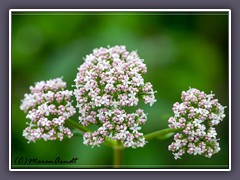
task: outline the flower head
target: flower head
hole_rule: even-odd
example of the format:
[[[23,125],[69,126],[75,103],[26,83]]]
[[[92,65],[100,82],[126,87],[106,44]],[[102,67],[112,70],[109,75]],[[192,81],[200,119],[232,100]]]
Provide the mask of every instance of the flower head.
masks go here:
[[[224,107],[219,103],[217,99],[214,99],[214,94],[207,94],[194,88],[190,88],[187,92],[183,91],[181,98],[183,103],[175,103],[173,106],[174,117],[170,117],[168,121],[170,128],[182,130],[182,132],[175,134],[174,138],[175,142],[174,142],[169,145],[169,149],[174,155],[175,159],[179,158],[185,153],[196,155],[202,155],[210,158],[214,154],[220,151],[219,143],[217,137],[217,133],[214,127],[219,124],[223,120],[225,116],[224,111]]]
[[[46,141],[49,140],[54,140],[58,139],[61,141],[65,136],[71,139],[72,135],[71,130],[64,126],[65,120],[74,115],[75,113],[75,108],[72,106],[71,101],[72,91],[65,90],[66,86],[66,82],[63,82],[61,78],[57,78],[51,80],[38,82],[33,86],[30,87],[31,94],[25,94],[21,104],[20,109],[27,113],[26,117],[31,121],[26,124],[30,125],[23,131],[23,136],[31,142],[35,142],[36,140],[43,139]]]
[[[84,143],[93,146],[101,144],[105,139],[107,137],[112,139],[121,141],[125,147],[144,147],[145,141],[143,134],[139,132],[141,124],[144,124],[146,120],[146,115],[140,108],[134,113],[128,113],[123,109],[126,107],[137,106],[140,98],[147,104],[153,105],[155,101],[154,91],[150,82],[145,83],[142,74],[147,72],[146,66],[135,51],[131,52],[127,51],[125,46],[115,46],[113,47],[94,49],[92,54],[87,55],[83,64],[79,67],[77,76],[75,80],[75,84],[76,88],[74,94],[77,100],[77,105],[80,114],[79,119],[80,123],[85,126],[92,124],[96,124],[99,128],[92,133],[85,133],[84,138]]]

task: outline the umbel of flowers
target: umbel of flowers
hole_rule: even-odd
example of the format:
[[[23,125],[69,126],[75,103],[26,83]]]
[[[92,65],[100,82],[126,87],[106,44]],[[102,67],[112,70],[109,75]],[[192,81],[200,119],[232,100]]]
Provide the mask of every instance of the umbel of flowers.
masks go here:
[[[174,141],[169,145],[169,149],[174,155],[175,159],[179,159],[182,155],[186,153],[194,155],[202,155],[209,158],[214,154],[220,151],[219,143],[219,139],[217,137],[217,133],[215,127],[222,121],[225,116],[224,111],[224,107],[219,103],[217,99],[214,99],[214,94],[207,94],[194,88],[190,88],[187,92],[183,91],[181,97],[183,103],[176,102],[173,106],[174,117],[170,117],[168,121],[169,123],[169,127],[173,129],[178,129],[182,131],[175,134],[174,137]]]
[[[84,144],[94,146],[98,145],[104,142],[106,138],[119,141],[123,144],[124,147],[130,147],[135,148],[144,146],[146,142],[143,134],[140,130],[142,125],[146,122],[147,117],[143,110],[139,109],[132,113],[127,113],[124,109],[125,107],[136,106],[138,105],[140,99],[151,106],[154,104],[155,100],[154,92],[151,83],[145,83],[142,74],[147,72],[146,66],[135,51],[131,52],[127,51],[125,46],[115,46],[113,47],[94,49],[92,53],[86,56],[85,61],[78,69],[77,76],[75,80],[75,86],[76,88],[74,92],[77,102],[77,107],[79,110],[79,122],[84,126],[92,125],[93,124],[98,125],[98,129],[93,132],[86,132],[84,135]]]
[[[29,119],[28,126],[23,132],[23,136],[31,142],[35,142],[36,140],[43,139],[46,141],[49,140],[58,140],[62,141],[64,137],[72,138],[72,133],[69,128],[65,127],[65,120],[66,120],[75,114],[75,108],[72,106],[71,101],[72,91],[66,90],[65,91],[66,85],[65,81],[64,83],[61,78],[57,78],[51,80],[38,82],[33,86],[30,87],[30,94],[25,94],[21,104],[20,109],[27,113],[26,118]]]
[[[24,95],[20,108],[27,114],[26,117],[29,121],[23,132],[23,136],[30,142],[34,142],[41,139],[46,140],[58,140],[62,141],[65,138],[70,138],[74,135],[67,126],[67,124],[84,132],[83,138],[85,145],[98,146],[105,141],[112,146],[118,156],[113,156],[116,160],[115,165],[119,164],[119,149],[132,147],[131,148],[143,147],[146,143],[146,140],[166,135],[166,133],[179,131],[174,136],[174,141],[169,145],[169,149],[173,154],[175,159],[179,159],[185,153],[196,155],[202,155],[209,158],[214,154],[220,151],[219,141],[215,127],[225,118],[224,107],[214,98],[214,94],[208,94],[193,88],[182,92],[181,103],[178,102],[173,105],[174,116],[169,118],[169,128],[157,131],[144,135],[141,131],[141,126],[146,123],[147,117],[143,110],[137,107],[140,99],[151,106],[156,102],[152,85],[150,82],[144,82],[142,75],[148,71],[142,59],[140,59],[136,51],[128,52],[125,46],[116,46],[111,47],[94,49],[92,53],[86,56],[85,61],[78,69],[78,72],[75,80],[74,91],[66,90],[66,83],[60,78],[53,79],[46,81],[37,82],[35,85],[30,87],[30,93]],[[77,102],[76,107],[79,113],[79,123],[70,119],[76,112],[71,100],[74,95]],[[131,113],[126,111],[128,107],[135,107],[136,111]],[[95,125],[96,129],[92,131],[84,126]]]

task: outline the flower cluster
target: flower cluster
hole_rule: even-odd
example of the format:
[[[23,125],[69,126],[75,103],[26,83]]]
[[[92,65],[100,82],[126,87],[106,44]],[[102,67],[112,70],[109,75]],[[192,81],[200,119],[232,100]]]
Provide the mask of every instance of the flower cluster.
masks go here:
[[[38,82],[35,85],[30,87],[30,94],[25,94],[21,104],[20,109],[27,113],[26,118],[30,119],[29,125],[23,132],[23,136],[31,142],[35,142],[36,140],[43,139],[46,141],[49,140],[54,140],[59,139],[60,141],[65,137],[71,138],[73,134],[68,128],[64,126],[65,120],[74,115],[75,113],[75,108],[72,106],[71,101],[72,91],[65,90],[66,86],[66,82],[63,82],[61,78],[57,78],[51,80]]]
[[[146,66],[135,51],[131,52],[127,51],[125,46],[115,46],[113,47],[94,49],[92,54],[87,55],[83,64],[79,67],[75,83],[76,88],[74,92],[77,101],[77,105],[80,114],[79,119],[80,123],[84,126],[91,124],[95,124],[100,127],[92,133],[88,132],[84,134],[84,144],[93,146],[101,144],[105,139],[107,137],[112,139],[121,141],[125,147],[143,147],[145,143],[144,135],[138,131],[141,129],[140,125],[144,124],[146,120],[146,114],[139,108],[135,113],[129,114],[123,109],[126,107],[137,106],[140,98],[147,104],[153,105],[155,101],[154,91],[150,82],[145,83],[142,74],[147,72]]]
[[[182,130],[182,133],[176,133],[174,137],[175,142],[173,142],[169,145],[169,149],[173,154],[176,160],[179,158],[185,153],[196,155],[198,154],[210,158],[214,154],[220,151],[219,143],[217,137],[217,133],[215,127],[217,125],[223,120],[225,116],[224,111],[224,107],[219,103],[217,99],[214,99],[214,94],[208,94],[208,95],[203,92],[193,88],[190,88],[187,92],[183,91],[181,98],[183,103],[178,103],[178,102],[173,105],[173,109],[175,116],[169,118],[168,122],[170,128]]]

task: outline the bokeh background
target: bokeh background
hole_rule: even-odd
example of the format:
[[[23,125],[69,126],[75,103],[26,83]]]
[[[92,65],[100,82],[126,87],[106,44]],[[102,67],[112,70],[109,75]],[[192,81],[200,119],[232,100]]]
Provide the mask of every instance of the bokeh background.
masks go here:
[[[140,105],[148,115],[148,120],[141,130],[146,133],[168,127],[167,119],[173,115],[172,104],[180,99],[181,92],[192,86],[208,93],[214,92],[222,105],[229,107],[228,102],[229,91],[228,86],[228,14],[224,13],[148,13],[131,13],[105,12],[99,13],[61,12],[13,12],[12,19],[12,125],[11,129],[12,137],[12,168],[19,168],[24,166],[16,166],[15,158],[20,157],[36,158],[44,160],[53,160],[57,157],[67,160],[77,156],[78,160],[76,166],[63,166],[59,168],[105,168],[112,164],[112,149],[103,145],[98,148],[84,146],[80,135],[60,142],[56,141],[48,142],[41,141],[28,144],[22,135],[22,131],[26,126],[25,114],[19,108],[23,94],[29,92],[29,86],[39,81],[63,76],[70,90],[77,72],[77,68],[83,63],[83,57],[90,53],[94,48],[118,45],[126,45],[129,51],[136,50],[147,66],[148,72],[144,76],[146,82],[150,81],[157,92],[156,96],[157,101],[152,107]],[[210,159],[204,157],[185,155],[179,160],[175,160],[168,150],[168,146],[172,141],[172,137],[163,141],[157,140],[150,141],[144,148],[123,150],[123,167],[130,168],[228,168],[229,144],[228,107],[226,111],[227,116],[218,127],[218,135],[220,139],[221,151]],[[60,166],[27,166],[26,168],[58,168]]]

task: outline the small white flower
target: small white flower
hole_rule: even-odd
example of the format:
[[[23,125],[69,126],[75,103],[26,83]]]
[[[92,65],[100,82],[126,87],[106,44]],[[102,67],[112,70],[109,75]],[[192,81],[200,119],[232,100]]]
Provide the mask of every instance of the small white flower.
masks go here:
[[[177,153],[175,153],[173,154],[175,159],[181,159],[181,156]]]
[[[198,155],[197,154],[201,155],[202,153],[202,149],[198,147],[195,147],[194,151],[194,155]]]
[[[172,125],[173,125],[175,129],[179,128],[180,123],[175,121],[175,122],[172,123]]]
[[[212,138],[213,137],[214,139],[217,135],[217,133],[215,129],[213,128],[211,128],[208,133],[208,136]]]
[[[50,137],[48,134],[44,133],[42,136],[42,137],[44,140],[45,141],[49,140],[49,136]]]
[[[124,121],[124,119],[126,116],[126,115],[122,113],[116,116],[120,121]]]
[[[207,117],[209,115],[209,111],[205,109],[200,108],[200,114],[205,117]]]
[[[110,77],[107,81],[108,84],[111,85],[113,85],[115,82],[113,77]],[[112,87],[113,87],[114,86],[112,86]]]
[[[111,110],[109,110],[105,112],[105,115],[111,117],[113,113],[113,111]]]
[[[175,148],[178,149],[182,147],[181,141],[182,142],[181,140],[176,140],[175,144]]]
[[[132,130],[133,133],[137,133],[140,129],[141,131],[141,127],[137,124],[135,124],[129,129]]]
[[[196,118],[196,120],[195,118],[193,122],[194,126],[198,126],[201,125],[201,124],[203,121],[199,119]]]
[[[34,138],[35,137],[36,139],[40,138],[42,133],[40,129],[38,128],[34,130],[32,134]]]

